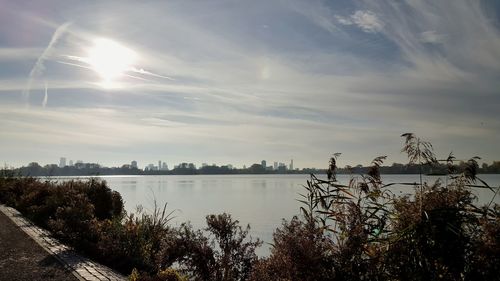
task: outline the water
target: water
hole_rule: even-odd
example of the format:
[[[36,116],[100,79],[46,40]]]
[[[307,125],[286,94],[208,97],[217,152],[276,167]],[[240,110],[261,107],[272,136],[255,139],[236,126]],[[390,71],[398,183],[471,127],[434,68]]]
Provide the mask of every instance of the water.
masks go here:
[[[254,237],[258,237],[266,243],[272,242],[272,234],[276,228],[280,226],[283,218],[288,220],[299,213],[300,203],[296,200],[305,190],[303,186],[310,177],[306,175],[192,175],[182,176],[102,176],[108,183],[111,188],[121,194],[125,202],[125,207],[128,212],[134,212],[137,205],[142,205],[147,211],[152,209],[154,199],[161,205],[167,203],[167,210],[175,210],[172,223],[178,225],[183,222],[190,221],[194,227],[200,229],[205,227],[205,216],[211,214],[230,213],[234,219],[238,219],[242,225],[250,224],[251,228],[250,234]],[[419,182],[419,175],[383,175],[383,182]],[[479,199],[478,204],[488,204],[493,195],[491,191],[484,189],[477,189],[476,193]],[[500,186],[500,175],[480,175],[484,180],[492,186]],[[391,190],[396,194],[409,194],[413,192],[413,187],[395,187]],[[259,250],[258,255],[265,255],[269,253],[268,245],[264,244]],[[339,183],[347,183],[350,177],[346,175],[339,175]],[[432,182],[441,177],[432,176],[426,176],[423,181]],[[495,203],[500,203],[500,193],[495,199]]]

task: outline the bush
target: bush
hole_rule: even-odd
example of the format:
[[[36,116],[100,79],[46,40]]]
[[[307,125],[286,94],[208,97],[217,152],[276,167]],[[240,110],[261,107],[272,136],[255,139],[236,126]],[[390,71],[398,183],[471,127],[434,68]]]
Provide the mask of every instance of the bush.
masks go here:
[[[123,219],[107,220],[103,221],[99,226],[99,240],[97,246],[99,250],[102,260],[106,260],[122,273],[130,273],[132,268],[137,268],[145,272],[153,274],[161,270],[162,266],[159,260],[159,255],[162,250],[162,242],[168,240],[175,236],[176,230],[168,226],[168,222],[171,218],[170,214],[166,214],[166,204],[163,209],[155,208],[152,214],[144,213],[142,208],[138,208],[137,214],[131,214]]]
[[[99,239],[99,228],[105,221],[120,220],[124,214],[122,197],[116,192],[111,191],[104,181],[93,179],[86,181],[51,182],[29,177],[16,177],[12,175],[5,175],[0,178],[0,202],[4,203],[17,209],[33,222],[40,226],[48,229],[56,237],[81,251],[94,257],[99,257],[99,250],[97,246]]]
[[[465,271],[466,253],[471,241],[470,227],[478,225],[477,217],[468,213],[466,209],[472,202],[473,196],[470,191],[459,187],[455,188],[442,188],[438,182],[431,186],[423,185],[422,193],[418,193],[413,201],[406,197],[396,200],[394,207],[394,217],[393,224],[394,240],[390,243],[385,262],[394,266],[389,267],[391,274],[402,280],[412,280],[435,279],[458,280]]]
[[[184,276],[174,269],[170,268],[167,269],[159,272],[155,275],[151,275],[146,273],[141,273],[141,274],[135,269],[134,269],[129,277],[129,281],[187,281],[188,279]]]
[[[179,271],[196,280],[246,280],[256,260],[255,249],[262,243],[258,240],[247,239],[249,227],[244,230],[227,214],[207,216],[207,225],[206,232],[196,231],[187,223],[178,228],[168,226],[172,213],[167,213],[165,204],[162,209],[155,205],[152,213],[143,212],[142,208],[138,208],[136,214],[127,215],[123,209],[123,201],[119,193],[111,191],[104,181],[93,179],[86,181],[50,182],[28,177],[15,177],[3,171],[0,177],[0,202],[16,208],[35,223],[51,231],[55,237],[72,246],[81,252],[125,274],[129,273],[136,269],[131,276],[138,280],[185,280]],[[179,272],[171,267],[178,267]]]
[[[413,187],[415,191],[412,196],[395,197],[388,188],[398,183],[382,183],[380,168],[385,156],[375,158],[367,173],[354,177],[346,185],[336,182],[338,153],[330,159],[326,181],[313,175],[305,187],[306,192],[299,201],[305,204],[301,208],[302,215],[283,222],[273,235],[273,247],[269,257],[258,260],[254,251],[262,242],[248,238],[249,226],[244,229],[228,214],[206,216],[207,228],[195,231],[188,222],[176,228],[169,225],[172,213],[166,213],[166,205],[160,208],[156,205],[152,213],[145,213],[139,208],[136,214],[125,215],[122,197],[109,189],[104,181],[93,179],[86,181],[52,182],[29,178],[19,178],[2,170],[0,174],[0,202],[12,206],[39,225],[48,228],[57,237],[94,258],[130,276],[131,280],[212,280],[220,281],[251,280],[496,280],[500,271],[500,206],[493,203],[480,207],[474,205],[475,198],[470,188],[486,188],[496,191],[475,175],[478,170],[477,157],[459,165],[460,171],[453,171],[455,159],[451,154],[446,161],[449,168],[448,184],[419,182],[413,184],[399,183]],[[411,134],[404,134],[405,142],[402,151],[408,154],[409,162],[423,171],[423,167],[435,165],[437,161],[430,143],[423,141]]]
[[[182,271],[195,280],[215,280],[219,281],[234,280],[247,280],[254,264],[258,260],[254,250],[262,243],[258,240],[247,239],[249,225],[244,231],[238,224],[238,220],[233,220],[229,214],[224,213],[219,215],[210,215],[206,217],[207,227],[205,231],[209,234],[208,238],[202,231],[194,231],[189,224],[182,225],[177,234],[177,239],[165,240],[163,246],[162,265],[166,267],[171,266],[175,260],[180,263]]]
[[[294,219],[277,230],[274,235],[274,245],[270,257],[259,260],[251,280],[450,280],[489,280],[498,279],[500,259],[500,208],[497,204],[480,207],[474,205],[475,198],[470,188],[492,188],[476,176],[478,158],[473,158],[462,165],[462,170],[453,175],[451,169],[448,174],[450,184],[443,186],[439,181],[430,185],[423,182],[408,184],[415,188],[414,196],[396,197],[387,188],[398,183],[383,183],[380,176],[380,167],[385,156],[375,158],[367,174],[352,178],[347,185],[339,184],[336,179],[338,153],[331,158],[326,181],[312,175],[306,186],[307,193],[303,196],[302,219]],[[437,163],[430,143],[423,141],[411,134],[404,134],[405,143],[402,151],[407,153],[411,163],[423,167]],[[452,169],[455,160],[451,154],[446,161]]]
[[[273,246],[270,259],[261,259],[257,264],[250,280],[270,280],[302,280],[306,281],[311,280],[330,280],[334,273],[332,265],[334,259],[332,245],[323,234],[323,230],[312,220],[307,220],[303,221],[295,217],[290,222],[284,221],[282,227],[277,229],[273,236]]]

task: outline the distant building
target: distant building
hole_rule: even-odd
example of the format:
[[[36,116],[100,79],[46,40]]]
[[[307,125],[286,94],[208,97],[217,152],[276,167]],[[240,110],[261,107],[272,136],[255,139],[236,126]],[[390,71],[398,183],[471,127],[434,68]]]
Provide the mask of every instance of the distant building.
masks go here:
[[[131,168],[133,168],[137,169],[138,168],[137,161],[133,160],[132,162],[131,160],[131,166],[130,164]]]
[[[202,168],[209,166],[208,165],[207,163],[202,163],[201,167],[202,165]]]
[[[275,169],[273,170],[278,170],[278,162],[274,162],[273,168]]]
[[[281,172],[285,172],[287,169],[287,165],[286,167],[285,163],[281,163],[281,161],[278,166],[278,171]]]
[[[66,159],[65,157],[61,157],[60,160],[59,167],[62,168],[66,166]]]
[[[262,160],[261,163],[261,165],[265,170],[267,166],[266,160]]]
[[[227,168],[231,170],[232,168],[233,170],[233,165],[229,164],[227,164]]]
[[[161,170],[166,171],[168,171],[168,166],[166,162],[163,162],[161,168]]]
[[[294,169],[293,163],[293,159],[292,158],[289,166],[289,169],[292,170]]]
[[[73,166],[73,160],[69,160],[69,166]]]

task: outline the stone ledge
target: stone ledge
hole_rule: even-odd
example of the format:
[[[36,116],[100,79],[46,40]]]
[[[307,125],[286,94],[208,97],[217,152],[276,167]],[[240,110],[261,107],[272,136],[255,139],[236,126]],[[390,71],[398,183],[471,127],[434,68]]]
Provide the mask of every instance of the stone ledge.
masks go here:
[[[0,204],[0,211],[3,213],[45,250],[61,262],[65,267],[71,271],[76,278],[83,281],[123,281],[127,280],[124,276],[109,268],[100,264],[94,262],[87,258],[80,256],[70,248],[60,243],[55,239],[51,237],[49,232],[38,227],[22,216],[23,215],[13,208]]]

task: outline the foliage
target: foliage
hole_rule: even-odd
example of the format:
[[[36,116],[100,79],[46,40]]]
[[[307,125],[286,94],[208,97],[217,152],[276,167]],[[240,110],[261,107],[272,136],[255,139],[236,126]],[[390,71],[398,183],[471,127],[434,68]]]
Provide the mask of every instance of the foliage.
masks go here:
[[[142,208],[138,208],[137,213],[129,215],[122,219],[108,220],[101,222],[97,227],[100,239],[97,243],[97,248],[100,254],[102,260],[105,260],[121,271],[127,273],[133,268],[138,268],[144,271],[152,273],[160,270],[158,266],[157,257],[161,249],[161,245],[162,241],[174,235],[175,230],[168,226],[172,213],[166,213],[166,204],[161,209],[155,203],[155,208],[151,214],[144,212]]]
[[[210,280],[220,280],[224,281],[233,280],[246,280],[250,274],[253,264],[257,259],[255,249],[262,244],[258,239],[254,242],[250,237],[250,241],[244,242],[250,229],[249,225],[244,231],[239,225],[237,220],[232,220],[231,215],[224,213],[220,215],[210,215],[206,217],[207,226],[206,230],[212,235],[211,245],[215,250],[213,256],[217,265],[214,269]]]
[[[261,259],[257,264],[250,280],[305,280],[328,280],[334,273],[331,264],[335,262],[332,245],[324,235],[322,229],[312,220],[304,220],[304,222],[295,216],[291,221],[283,221],[281,228],[277,229],[274,235],[274,243],[270,259]]]
[[[135,214],[126,215],[123,209],[123,201],[119,193],[110,190],[104,181],[93,179],[83,181],[51,182],[29,177],[16,177],[3,171],[0,177],[0,202],[16,208],[35,223],[50,230],[56,237],[97,260],[125,274],[131,273],[131,280],[187,280],[187,275],[195,280],[247,280],[257,257],[254,251],[262,242],[248,238],[249,227],[242,229],[237,220],[233,220],[229,214],[213,215],[207,216],[207,227],[204,232],[193,230],[189,223],[177,228],[169,225],[173,212],[167,212],[166,203],[161,209],[155,202],[152,212],[146,212],[139,206]]]
[[[262,243],[258,240],[247,239],[249,227],[243,230],[239,225],[237,220],[233,220],[229,214],[224,213],[219,215],[210,215],[206,217],[207,227],[205,230],[208,236],[203,232],[199,230],[195,231],[189,224],[183,224],[179,229],[176,235],[175,239],[165,240],[162,246],[163,251],[161,257],[160,263],[164,268],[172,265],[174,261],[180,263],[180,270],[195,280],[246,280],[250,274],[253,266],[257,259],[255,249]]]
[[[261,259],[256,266],[251,280],[465,280],[497,280],[500,264],[500,206],[491,203],[483,207],[476,206],[472,188],[487,188],[497,193],[500,187],[495,190],[477,176],[478,166],[476,157],[460,164],[458,170],[449,170],[447,185],[443,185],[440,181],[430,184],[423,182],[422,177],[419,183],[383,183],[379,171],[385,156],[375,158],[366,174],[352,177],[348,184],[344,185],[337,182],[336,175],[339,154],[335,154],[330,160],[326,180],[311,175],[311,179],[305,187],[307,192],[299,201],[303,203],[301,219],[295,218],[290,222],[286,222],[274,233],[274,245],[270,257]],[[438,165],[430,142],[423,141],[412,134],[404,134],[405,141],[402,151],[407,153],[410,163],[420,167]],[[388,190],[395,185],[407,185],[415,188],[415,193],[411,196],[396,197]],[[445,161],[449,168],[456,168],[455,157],[451,154]]]
[[[129,281],[187,281],[188,279],[177,271],[177,270],[170,268],[160,271],[155,275],[151,275],[147,273],[144,272],[140,274],[138,270],[134,268],[131,273],[129,277]]]
[[[410,164],[421,172],[435,167],[446,168],[447,182],[426,183],[421,176],[419,183],[384,183],[381,176],[382,166],[385,156],[376,157],[362,175],[352,175],[348,183],[342,184],[337,181],[339,153],[330,158],[325,179],[312,174],[299,201],[303,203],[300,216],[283,222],[273,235],[273,245],[270,257],[258,259],[254,251],[262,242],[248,237],[249,227],[243,228],[228,214],[206,216],[207,228],[197,231],[187,222],[176,228],[170,224],[173,212],[167,212],[166,204],[161,208],[155,204],[153,212],[146,212],[140,207],[135,214],[125,214],[121,196],[107,187],[106,183],[100,180],[53,182],[27,177],[18,177],[4,170],[0,172],[0,202],[16,208],[35,223],[50,230],[58,238],[96,259],[130,276],[130,280],[214,280],[218,281],[247,280],[486,280],[496,280],[500,271],[500,206],[493,203],[500,187],[491,187],[478,176],[478,156],[466,161],[458,161],[452,153],[444,160],[437,160],[431,144],[411,134],[403,134],[404,142],[402,151],[408,154]],[[473,190],[477,188],[490,189],[494,195],[488,205],[477,207]],[[396,185],[414,188],[415,192],[411,195],[397,197],[389,190]]]

